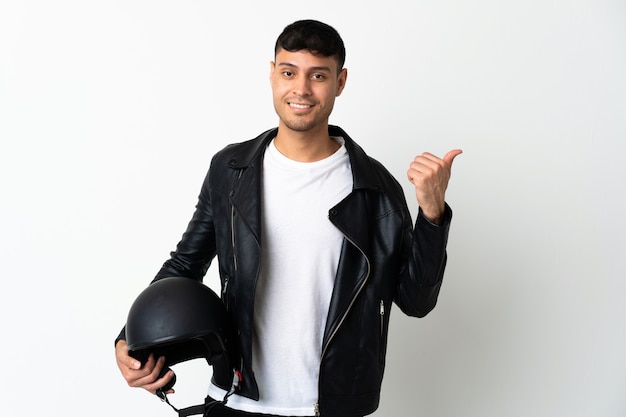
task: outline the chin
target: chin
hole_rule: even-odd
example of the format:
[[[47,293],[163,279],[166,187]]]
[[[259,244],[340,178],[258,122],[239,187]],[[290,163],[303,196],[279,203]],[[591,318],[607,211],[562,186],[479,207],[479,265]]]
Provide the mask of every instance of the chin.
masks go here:
[[[300,132],[304,132],[312,130],[319,125],[317,123],[307,122],[289,121],[283,120],[283,125],[289,129],[295,131]]]

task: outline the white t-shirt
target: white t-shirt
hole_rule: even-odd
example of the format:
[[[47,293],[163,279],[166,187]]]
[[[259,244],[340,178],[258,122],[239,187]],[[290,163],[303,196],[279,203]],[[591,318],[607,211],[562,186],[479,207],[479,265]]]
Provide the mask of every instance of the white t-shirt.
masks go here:
[[[334,138],[342,145],[334,154],[320,161],[305,163],[289,159],[280,153],[272,140],[265,154],[263,167],[262,246],[261,272],[256,289],[253,350],[253,367],[260,392],[259,402],[235,395],[228,399],[228,407],[250,412],[295,416],[313,415],[318,393],[318,381],[322,339],[344,236],[328,220],[328,211],[351,192],[353,183],[350,163],[342,138]],[[220,400],[225,392],[211,385],[208,394]]]

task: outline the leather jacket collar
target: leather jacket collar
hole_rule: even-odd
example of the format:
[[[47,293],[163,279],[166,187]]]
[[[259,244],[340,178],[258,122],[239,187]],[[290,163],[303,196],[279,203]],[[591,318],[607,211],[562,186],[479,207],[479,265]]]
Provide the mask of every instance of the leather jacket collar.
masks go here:
[[[337,126],[329,125],[329,135],[343,137],[345,141],[345,145],[349,156],[353,174],[353,189],[363,188],[375,190],[381,190],[380,179],[376,174],[376,170],[372,167],[372,163],[362,148],[352,140],[344,130]],[[277,134],[279,128],[273,128],[261,134],[257,140],[252,140],[240,145],[239,152],[233,156],[227,164],[230,168],[240,169],[254,166],[260,159],[269,143]]]

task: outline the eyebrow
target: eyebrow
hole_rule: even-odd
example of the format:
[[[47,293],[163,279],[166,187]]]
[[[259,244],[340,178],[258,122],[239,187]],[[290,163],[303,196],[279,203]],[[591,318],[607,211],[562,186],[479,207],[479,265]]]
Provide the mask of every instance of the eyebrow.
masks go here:
[[[316,66],[309,68],[306,70],[318,71],[322,71],[331,72],[330,68],[326,66]],[[276,65],[279,66],[293,68],[300,68],[296,65],[288,62],[281,62]]]

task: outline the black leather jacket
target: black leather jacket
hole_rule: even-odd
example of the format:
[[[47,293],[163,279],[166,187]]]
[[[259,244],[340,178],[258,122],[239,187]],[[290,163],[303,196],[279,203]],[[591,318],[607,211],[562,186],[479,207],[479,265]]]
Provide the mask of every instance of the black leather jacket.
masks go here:
[[[353,192],[328,212],[329,219],[345,237],[324,334],[319,382],[319,398],[317,406],[321,417],[360,416],[372,413],[378,405],[385,362],[389,317],[392,301],[407,315],[422,317],[434,308],[442,281],[446,260],[446,245],[451,212],[447,205],[443,226],[435,226],[419,214],[414,229],[403,191],[398,183],[382,165],[370,157],[339,127],[329,126],[330,135],[344,137],[353,173]],[[252,341],[255,288],[260,268],[261,234],[261,173],[264,150],[278,130],[272,129],[249,141],[228,146],[214,156],[209,171],[202,187],[195,213],[175,251],[159,272],[155,280],[169,276],[182,276],[202,280],[213,258],[218,256],[223,300],[236,326],[238,334],[238,363],[243,376],[243,384],[238,394],[257,400],[259,395],[252,368]],[[228,386],[229,382],[214,381],[219,385]]]

